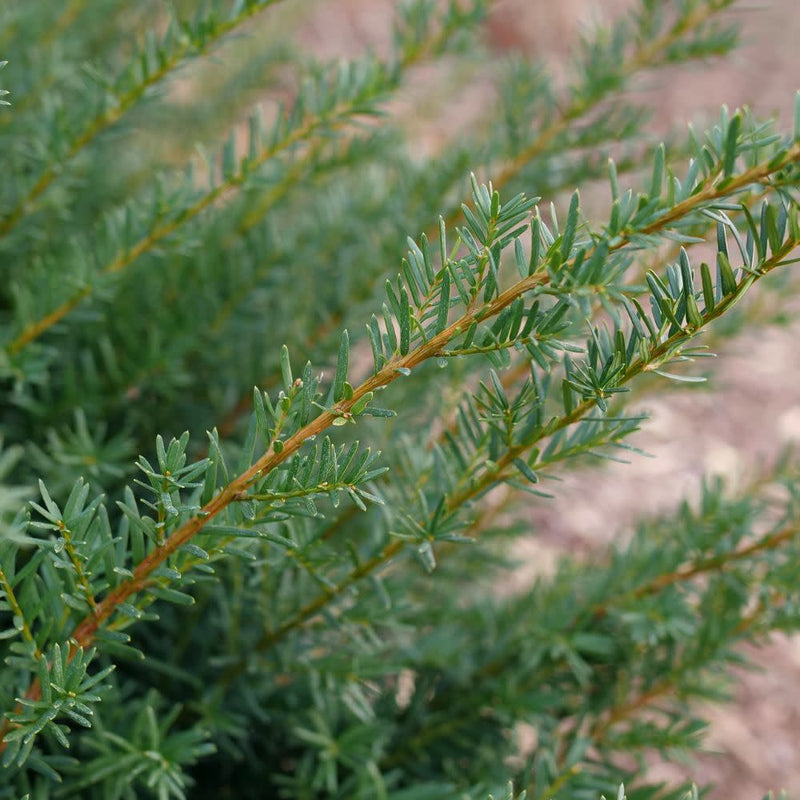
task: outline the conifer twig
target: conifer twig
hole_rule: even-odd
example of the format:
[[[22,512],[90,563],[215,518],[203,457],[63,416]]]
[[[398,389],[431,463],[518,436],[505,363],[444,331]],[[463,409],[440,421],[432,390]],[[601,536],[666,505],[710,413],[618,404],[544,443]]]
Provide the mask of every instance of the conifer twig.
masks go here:
[[[563,107],[558,109],[556,117],[537,132],[523,150],[511,159],[492,180],[494,186],[500,190],[521,173],[524,168],[536,158],[546,152],[551,145],[577,121],[584,118],[598,107],[616,87],[609,84],[601,92],[587,97],[577,96]],[[624,82],[643,70],[657,66],[666,56],[670,48],[681,41],[682,36],[707,22],[732,4],[733,0],[718,0],[695,9],[687,16],[679,20],[663,35],[640,45],[633,54],[627,56],[619,68],[619,81]],[[313,344],[325,341],[327,336],[343,322],[342,313],[334,313],[322,321],[306,338],[305,345],[307,349]],[[231,433],[241,416],[248,412],[250,401],[249,391],[236,402],[219,426],[220,433]],[[461,213],[460,198],[442,215],[446,225],[451,226]],[[436,234],[436,226],[432,226],[427,232],[429,239]],[[265,376],[260,383],[268,386],[273,376]],[[228,303],[227,314],[231,307]]]
[[[256,155],[241,162],[239,169],[215,185],[213,175],[209,176],[213,184],[199,198],[171,219],[156,225],[134,244],[118,252],[112,260],[99,269],[98,275],[102,277],[119,273],[224,197],[232,190],[239,190],[258,168],[280,154],[291,150],[325,128],[335,132],[364,113],[365,100],[360,90],[355,97],[349,98],[332,108],[311,116],[296,127],[289,129],[284,136],[263,149]],[[94,292],[94,286],[89,283],[76,291],[55,309],[25,327],[5,348],[8,355],[15,355],[67,316]],[[396,64],[389,66],[381,65],[382,84],[378,89],[379,94],[397,85],[404,72],[427,57],[445,44],[453,32],[445,27],[400,56]],[[263,6],[251,6],[248,15],[254,13]],[[7,219],[12,220],[15,213],[22,214],[24,210],[22,206]],[[279,186],[275,194],[275,201],[282,195]],[[283,0],[261,0],[261,2],[275,3]],[[367,91],[376,92],[375,86],[368,86]],[[0,221],[0,236],[3,236],[3,223]]]
[[[319,435],[352,410],[364,396],[386,387],[442,351],[448,342],[466,331],[472,324],[495,317],[519,297],[549,282],[549,274],[540,270],[520,280],[485,303],[472,302],[459,318],[403,356],[395,356],[381,369],[353,390],[349,399],[341,400],[283,441],[277,452],[274,441],[261,457],[224,487],[192,518],[178,528],[152,550],[133,570],[131,576],[112,589],[76,627],[70,639],[70,654],[90,647],[98,630],[122,603],[148,586],[153,573],[227,507],[241,498],[252,483],[265,476],[299,450],[305,442]],[[711,177],[685,201],[678,204],[680,215],[669,209],[645,227],[646,233],[654,233],[706,203],[725,197],[750,184],[762,181],[774,173],[800,160],[800,142],[796,142],[780,157],[754,166],[718,185],[715,176]],[[299,626],[348,587],[384,564],[402,549],[404,541],[398,539],[385,546],[379,553],[363,563],[332,589],[314,599],[261,643],[268,646]],[[452,511],[481,493],[524,448],[512,448],[498,462],[499,469],[491,477],[487,475],[447,499],[447,510]],[[681,330],[654,348],[648,361],[635,361],[626,371],[623,382],[636,376],[673,349],[677,343],[694,335]],[[596,403],[586,399],[545,431],[548,436],[581,419]],[[758,278],[766,274],[800,243],[789,240],[762,265]],[[717,304],[704,320],[703,326],[719,316],[740,297],[738,289]],[[24,696],[29,699],[38,698],[40,691],[37,678]],[[630,238],[621,235],[610,250],[623,248]],[[10,727],[7,717],[0,731],[3,737]]]
[[[204,32],[202,44],[189,40],[176,50],[140,82],[126,92],[115,98],[115,105],[98,114],[68,146],[65,153],[58,162],[46,168],[26,194],[0,222],[0,237],[4,237],[16,227],[28,210],[51,185],[61,172],[63,164],[72,160],[103,132],[115,124],[144,97],[148,90],[159,84],[175,71],[188,57],[198,53],[205,53],[222,38],[262,11],[284,0],[259,0],[244,5],[238,15],[219,24],[213,32]],[[63,14],[70,12],[68,7]]]

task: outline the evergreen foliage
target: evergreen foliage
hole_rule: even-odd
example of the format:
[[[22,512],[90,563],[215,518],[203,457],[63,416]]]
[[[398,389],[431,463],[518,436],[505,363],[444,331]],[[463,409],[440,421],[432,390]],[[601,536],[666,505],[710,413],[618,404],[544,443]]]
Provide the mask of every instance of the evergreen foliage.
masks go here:
[[[699,502],[641,524],[633,536],[590,564],[572,558],[519,594],[497,591],[512,564],[508,545],[529,531],[513,510],[547,500],[557,476],[592,457],[618,458],[644,419],[625,410],[627,391],[704,380],[690,363],[707,355],[717,319],[743,319],[739,299],[778,281],[800,246],[800,94],[792,132],[725,108],[709,131],[651,147],[642,132],[647,113],[624,90],[643,71],[725,55],[738,37],[721,15],[733,0],[640,0],[629,14],[581,40],[567,88],[521,56],[489,65],[481,35],[489,0],[398,2],[392,48],[326,64],[304,50],[303,22],[314,3],[240,0],[164,5],[154,0],[8,0],[0,9],[0,44],[12,106],[0,111],[3,180],[0,186],[0,373],[4,449],[0,458],[1,798],[392,798],[620,798],[680,798],[697,790],[648,784],[645,760],[654,752],[670,758],[700,747],[704,725],[693,703],[726,697],[729,669],[742,663],[740,645],[800,626],[800,463],[789,455],[738,497],[710,478]],[[421,63],[437,63],[453,82],[487,71],[498,88],[493,109],[438,155],[415,155],[402,117],[389,106]],[[607,208],[586,213],[579,192],[601,178],[611,190]],[[533,746],[521,747],[522,730],[536,732]]]

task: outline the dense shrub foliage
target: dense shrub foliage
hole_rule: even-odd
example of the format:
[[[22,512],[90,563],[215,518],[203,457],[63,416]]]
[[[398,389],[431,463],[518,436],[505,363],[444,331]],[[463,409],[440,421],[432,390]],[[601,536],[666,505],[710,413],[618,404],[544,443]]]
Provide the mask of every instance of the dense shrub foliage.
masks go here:
[[[352,45],[350,60],[318,61],[308,23],[321,4],[299,0],[227,0],[165,4],[151,0],[6,0],[0,9],[0,49],[8,108],[0,109],[0,389],[3,441],[0,504],[1,798],[392,798],[623,798],[679,798],[689,789],[648,784],[646,764],[654,752],[669,758],[701,746],[704,723],[693,702],[722,698],[742,645],[800,624],[798,462],[788,456],[738,497],[709,478],[698,502],[653,520],[590,563],[575,556],[525,590],[506,591],[513,541],[533,534],[523,512],[559,490],[554,478],[599,456],[617,459],[645,419],[626,410],[626,392],[700,380],[719,317],[753,325],[741,296],[787,283],[799,242],[800,99],[792,130],[723,109],[715,126],[658,145],[642,132],[647,113],[628,89],[641,73],[725,55],[738,38],[723,16],[731,0],[640,0],[623,18],[589,30],[578,44],[568,81],[555,81],[541,64],[488,49],[483,0],[397,2],[391,41]],[[491,87],[481,119],[455,132],[446,121],[478,76]],[[445,141],[425,157],[409,120],[426,109]],[[578,191],[596,198],[589,214]]]

